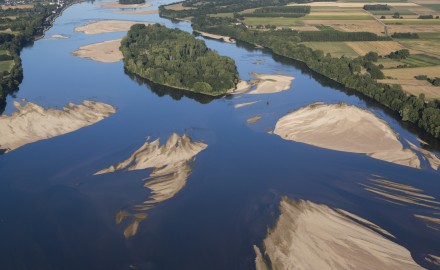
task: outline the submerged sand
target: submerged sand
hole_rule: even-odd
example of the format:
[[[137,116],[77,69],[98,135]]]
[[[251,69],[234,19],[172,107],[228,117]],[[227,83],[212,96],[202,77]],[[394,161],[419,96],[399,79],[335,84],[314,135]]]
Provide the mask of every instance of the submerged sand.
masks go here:
[[[94,124],[115,113],[115,108],[110,105],[93,101],[85,101],[81,104],[77,105],[70,103],[62,109],[46,109],[32,102],[28,102],[23,105],[14,101],[14,106],[18,109],[11,116],[0,116],[0,150],[8,152],[27,144],[69,133],[84,127]]]
[[[121,61],[123,58],[122,52],[119,49],[121,42],[121,38],[116,40],[111,40],[93,44],[86,45],[81,47],[73,53],[75,56],[92,60],[105,63],[111,63]]]
[[[125,32],[129,30],[133,25],[138,24],[151,25],[152,23],[141,22],[133,21],[128,21],[108,20],[100,20],[102,21],[98,21],[87,24],[83,26],[76,27],[75,30],[77,32],[82,32],[89,35],[117,32]]]
[[[268,234],[264,241],[264,247],[266,258],[263,257],[258,247],[254,246],[256,253],[256,269],[262,269],[357,269],[424,269],[415,263],[408,250],[386,238],[377,230],[378,226],[355,215],[341,210],[303,200],[297,202],[284,198],[280,206],[281,214],[274,228]]]
[[[194,142],[186,135],[180,136],[174,133],[170,137],[164,145],[160,145],[160,139],[150,142],[148,141],[127,159],[115,165],[111,166],[96,173],[96,175],[108,173],[123,170],[131,171],[136,170],[143,170],[149,168],[153,168],[152,174],[146,179],[145,187],[151,190],[151,195],[148,201],[135,205],[131,211],[121,211],[117,216],[116,220],[119,225],[126,217],[131,217],[133,221],[125,228],[124,233],[125,237],[130,237],[136,234],[139,223],[147,217],[146,211],[152,208],[157,204],[173,197],[184,187],[191,172],[191,164],[197,154],[205,149],[207,145],[201,142]]]
[[[151,4],[143,3],[145,4],[121,4],[118,2],[104,2],[99,5],[103,8],[118,9],[116,8],[127,9],[145,8],[151,6]]]
[[[347,152],[368,154],[370,157],[398,164],[416,168],[420,168],[420,161],[417,155],[409,149],[405,149],[398,139],[398,135],[392,130],[386,122],[380,119],[370,112],[357,107],[344,104],[335,104],[331,105],[323,104],[313,104],[306,107],[302,108],[290,113],[278,120],[275,128],[274,133],[285,139],[304,143],[328,149]]]
[[[128,11],[124,11],[116,12],[118,14],[125,14],[142,15],[151,14],[155,14],[159,13],[159,10],[157,9],[153,9],[155,10],[148,10],[132,11],[133,10]]]
[[[272,74],[267,74],[251,73],[256,79],[254,83],[256,84],[256,89],[249,92],[248,94],[267,94],[276,93],[290,89],[292,81],[295,78],[292,76]]]
[[[235,40],[232,38],[228,36],[225,36],[213,34],[199,31],[194,31],[204,37],[207,37],[213,39],[222,40],[228,43],[235,43]]]

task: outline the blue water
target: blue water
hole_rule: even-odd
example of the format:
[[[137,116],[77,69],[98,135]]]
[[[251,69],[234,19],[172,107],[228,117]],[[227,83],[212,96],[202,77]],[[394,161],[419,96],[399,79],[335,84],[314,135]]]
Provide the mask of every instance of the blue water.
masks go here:
[[[415,218],[414,213],[429,215],[423,207],[393,205],[364,190],[359,183],[366,183],[372,174],[381,175],[392,181],[417,187],[436,198],[440,197],[440,175],[425,163],[422,171],[373,159],[363,155],[333,151],[284,140],[268,133],[280,117],[293,110],[315,102],[337,103],[343,102],[367,109],[386,121],[399,133],[402,143],[406,139],[415,143],[418,136],[429,139],[401,122],[391,113],[373,102],[355,95],[288,60],[242,44],[232,44],[206,39],[207,45],[221,54],[235,58],[242,79],[251,79],[250,72],[287,74],[295,77],[290,90],[276,94],[233,97],[205,101],[178,93],[160,94],[160,90],[138,82],[124,73],[122,62],[107,64],[75,57],[71,53],[83,45],[123,37],[124,33],[91,35],[75,32],[74,28],[94,20],[110,19],[156,22],[191,32],[191,24],[184,22],[174,23],[155,14],[147,15],[116,14],[114,9],[102,9],[97,2],[76,4],[67,9],[46,34],[46,38],[23,50],[24,80],[16,96],[8,98],[5,115],[16,111],[11,102],[23,99],[48,107],[63,107],[69,102],[79,103],[89,99],[104,102],[118,107],[116,114],[96,124],[65,135],[27,145],[0,157],[0,269],[254,269],[253,244],[260,245],[268,227],[272,226],[277,217],[280,198],[285,195],[295,199],[307,199],[349,211],[373,222],[395,235],[395,241],[409,249],[417,262],[426,267],[432,267],[423,260],[426,254],[440,255],[440,234]],[[146,200],[149,194],[142,180],[148,176],[150,170],[123,172],[93,176],[96,172],[129,156],[145,142],[146,137],[166,139],[174,132],[189,134],[193,140],[205,142],[209,147],[197,156],[192,173],[185,187],[174,198],[157,205],[141,225],[135,237],[124,239],[122,232],[125,227],[114,224],[115,214],[120,210]],[[233,104],[261,100],[256,105],[234,110]],[[249,126],[245,119],[261,114],[262,120]],[[52,34],[67,35],[68,39],[49,40]],[[168,1],[154,2],[152,9]]]

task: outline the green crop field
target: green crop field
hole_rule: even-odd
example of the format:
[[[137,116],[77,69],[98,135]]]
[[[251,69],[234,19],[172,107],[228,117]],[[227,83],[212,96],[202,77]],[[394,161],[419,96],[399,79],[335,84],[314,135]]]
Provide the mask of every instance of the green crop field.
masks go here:
[[[353,49],[344,42],[303,42],[302,44],[315,50],[320,50],[324,52],[325,53],[330,53],[332,56],[337,57],[345,56],[350,57],[355,57],[359,56]]]
[[[251,25],[265,25],[269,24],[279,26],[302,26],[303,24],[300,19],[294,18],[284,18],[258,17],[246,17],[244,21],[246,24]]]
[[[430,56],[422,54],[417,54],[413,55],[410,55],[408,58],[400,60],[403,63],[416,67],[432,66],[436,65],[440,65],[440,59]]]
[[[391,24],[404,25],[440,25],[440,19],[383,19],[382,21],[383,23],[391,25]]]

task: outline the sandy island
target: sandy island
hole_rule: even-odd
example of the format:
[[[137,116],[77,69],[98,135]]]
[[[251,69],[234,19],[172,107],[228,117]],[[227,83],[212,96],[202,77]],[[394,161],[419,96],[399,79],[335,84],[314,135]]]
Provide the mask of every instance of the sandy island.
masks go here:
[[[77,32],[82,32],[89,35],[116,32],[125,32],[129,30],[133,25],[138,24],[151,25],[152,23],[141,22],[133,21],[128,21],[108,20],[100,20],[102,21],[98,21],[87,24],[83,26],[76,27],[75,30]]]
[[[122,53],[119,49],[122,39],[116,39],[118,40],[113,40],[92,44],[86,45],[81,47],[73,53],[75,56],[92,60],[105,63],[112,63],[117,62],[123,59]]]
[[[370,112],[357,107],[344,104],[336,104],[330,105],[318,103],[302,108],[290,113],[277,121],[274,133],[285,139],[304,143],[328,149],[347,152],[358,153],[362,153],[374,158],[398,164],[416,168],[420,168],[420,161],[417,155],[409,149],[405,149],[398,139],[398,135],[392,130],[386,122],[380,119]]]
[[[219,35],[209,33],[198,31],[193,31],[195,32],[201,35],[201,36],[213,39],[222,40],[228,43],[235,43],[235,40],[231,37]]]
[[[140,222],[147,217],[146,211],[152,208],[158,203],[162,202],[171,198],[176,194],[184,187],[191,172],[191,163],[197,154],[207,148],[207,145],[201,142],[194,142],[186,135],[180,136],[174,133],[170,136],[168,140],[164,145],[160,145],[160,139],[150,142],[146,142],[126,160],[102,170],[96,173],[95,175],[103,174],[123,170],[131,171],[136,170],[143,170],[149,168],[153,168],[152,174],[146,179],[145,187],[151,190],[152,194],[148,200],[135,206],[132,210],[133,214],[126,211],[120,211],[117,216],[116,221],[119,225],[127,216],[132,218],[131,222],[124,231],[125,237],[130,237],[136,234]]]
[[[259,102],[260,101],[251,101],[253,102],[249,102],[237,104],[234,105],[234,109],[235,107],[236,109],[252,105]]]
[[[284,197],[280,206],[281,214],[275,226],[268,234],[264,241],[265,258],[258,247],[254,246],[256,253],[256,269],[359,269],[363,270],[372,269],[424,269],[414,262],[409,251],[403,247],[385,238],[381,233],[385,232],[389,236],[394,237],[376,225],[355,215],[339,209],[334,209],[327,206],[302,200],[298,201],[292,201]]]
[[[144,8],[149,7],[152,5],[150,4],[145,3],[143,4],[121,4],[118,2],[104,2],[99,4],[102,8],[119,9],[117,8],[124,9],[129,9]]]
[[[23,105],[18,102],[14,102],[14,105],[18,110],[8,117],[4,115],[0,117],[0,149],[6,152],[6,153],[27,144],[72,132],[81,128],[94,124],[115,113],[115,108],[110,105],[98,102],[90,101],[84,101],[81,105],[76,105],[70,102],[64,109],[46,109],[34,103],[28,102]]]
[[[276,93],[290,89],[292,81],[295,78],[292,76],[272,74],[267,74],[251,73],[255,77],[254,84],[256,85],[256,89],[247,93],[250,94],[265,94]]]

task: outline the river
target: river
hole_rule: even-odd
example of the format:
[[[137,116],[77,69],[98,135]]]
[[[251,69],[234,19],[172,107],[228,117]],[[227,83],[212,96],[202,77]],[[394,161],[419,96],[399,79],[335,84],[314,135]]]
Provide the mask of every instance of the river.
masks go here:
[[[124,32],[89,35],[74,31],[75,27],[94,21],[110,19],[155,22],[187,31],[192,31],[188,22],[173,22],[155,15],[116,14],[118,10],[100,8],[99,2],[84,2],[69,7],[55,22],[44,38],[22,52],[24,79],[15,97],[8,97],[5,115],[14,112],[13,101],[25,99],[46,107],[63,107],[69,102],[79,103],[85,100],[94,100],[111,104],[117,108],[116,114],[98,123],[68,134],[30,144],[0,156],[0,269],[254,269],[254,244],[260,245],[268,229],[276,222],[280,198],[304,199],[343,209],[375,223],[397,237],[392,240],[408,249],[416,262],[425,267],[432,268],[424,259],[426,254],[440,255],[440,233],[414,217],[414,213],[425,214],[429,211],[419,205],[399,206],[365,190],[362,185],[368,183],[372,175],[380,175],[389,180],[421,189],[433,197],[440,198],[440,175],[423,162],[420,170],[381,161],[364,155],[328,150],[283,139],[270,133],[279,118],[291,111],[316,102],[335,103],[343,102],[366,109],[387,122],[400,135],[399,140],[404,144],[408,140],[418,145],[417,137],[433,142],[410,126],[401,123],[392,113],[375,103],[357,95],[309,71],[300,64],[245,44],[233,44],[206,39],[207,46],[235,59],[241,78],[251,79],[250,72],[287,74],[295,77],[290,90],[274,94],[222,98],[210,100],[150,86],[125,74],[122,62],[108,64],[75,57],[72,52],[84,45],[122,37]],[[142,221],[135,236],[126,239],[122,233],[124,227],[114,222],[116,213],[146,200],[150,194],[143,181],[152,170],[124,171],[100,175],[93,173],[127,158],[144,143],[147,136],[164,141],[174,132],[188,135],[195,141],[202,141],[209,146],[198,154],[192,165],[192,172],[185,186],[179,193],[148,211],[148,218]],[[255,105],[237,109],[233,105],[259,100]],[[259,114],[262,120],[248,125],[246,120]],[[49,39],[54,34],[66,35],[68,39]],[[150,9],[171,1],[157,1]],[[431,150],[439,154],[434,145]]]

